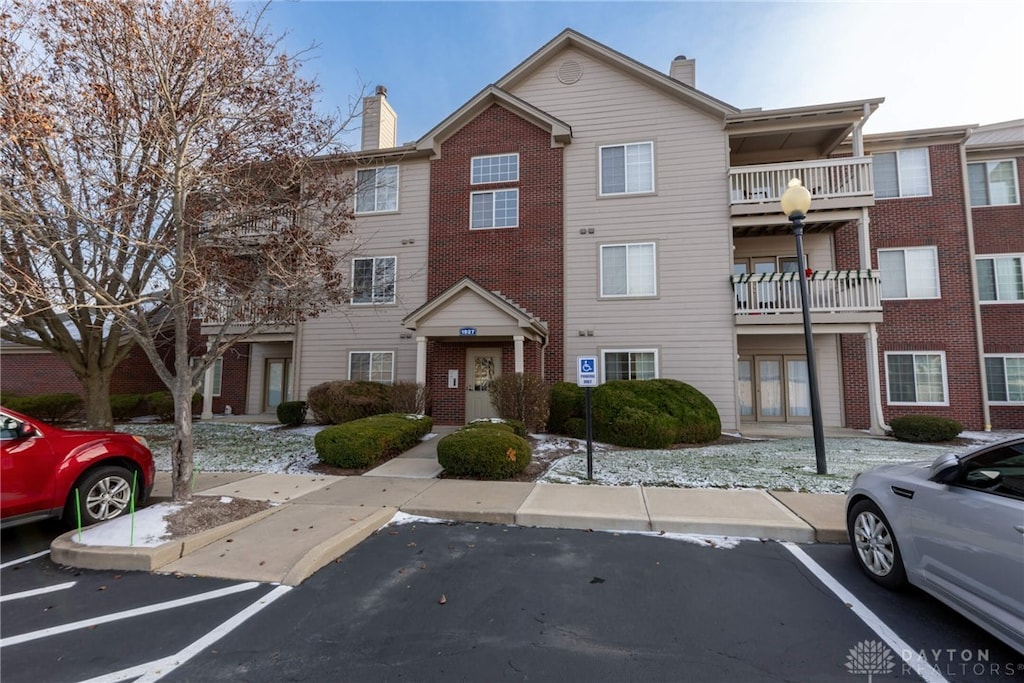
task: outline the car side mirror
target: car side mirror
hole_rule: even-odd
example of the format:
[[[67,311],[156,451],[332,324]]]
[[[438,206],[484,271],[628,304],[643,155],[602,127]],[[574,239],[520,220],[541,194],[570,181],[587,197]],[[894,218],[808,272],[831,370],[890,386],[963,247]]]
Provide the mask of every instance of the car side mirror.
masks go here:
[[[22,427],[20,435],[21,438],[28,438],[40,436],[38,429],[31,425],[25,424]]]
[[[960,462],[957,456],[952,453],[944,453],[936,458],[931,465],[929,473],[929,479],[936,482],[947,483],[953,480],[960,470]]]

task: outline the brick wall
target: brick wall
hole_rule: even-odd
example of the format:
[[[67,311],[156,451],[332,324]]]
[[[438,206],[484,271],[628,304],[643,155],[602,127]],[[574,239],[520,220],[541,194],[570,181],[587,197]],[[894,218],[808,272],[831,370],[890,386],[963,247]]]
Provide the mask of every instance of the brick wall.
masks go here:
[[[431,161],[430,188],[428,297],[435,297],[467,275],[488,289],[497,291],[548,325],[549,337],[544,363],[548,382],[561,381],[564,346],[563,302],[563,160],[561,148],[552,148],[550,134],[497,105],[493,105],[442,144],[440,158]],[[447,389],[447,368],[465,368],[464,345],[435,343],[428,347],[427,371],[433,393],[434,421],[460,423],[464,415],[464,396],[448,396],[455,391]],[[519,187],[519,227],[470,231],[470,192],[504,188]],[[478,155],[519,153],[519,182],[471,185],[471,158]],[[526,344],[526,372],[539,373],[541,364],[537,344]],[[515,366],[510,342],[507,359],[502,357],[505,371]]]
[[[19,395],[31,395],[51,393],[73,393],[85,397],[84,386],[67,364],[58,355],[45,351],[25,353],[5,353],[0,356],[0,386],[4,391]],[[165,386],[156,374],[149,361],[139,348],[135,348],[115,369],[111,378],[110,394],[141,394],[164,390]]]

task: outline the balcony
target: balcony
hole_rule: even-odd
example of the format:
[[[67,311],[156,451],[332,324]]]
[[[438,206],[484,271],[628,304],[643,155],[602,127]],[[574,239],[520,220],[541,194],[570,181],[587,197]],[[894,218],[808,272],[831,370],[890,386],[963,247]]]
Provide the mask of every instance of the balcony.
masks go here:
[[[809,306],[813,324],[830,324],[882,322],[882,309],[879,272],[872,270],[830,270],[813,272],[808,280]],[[735,320],[737,325],[770,325],[802,323],[799,273],[780,273],[732,275],[731,280],[735,295]]]
[[[240,334],[248,331],[254,321],[265,316],[265,302],[257,299],[240,300],[229,297],[215,297],[206,299],[202,305],[196,308],[195,317],[200,320],[202,334],[214,334],[222,329],[228,334]],[[259,333],[260,336],[271,335],[292,335],[296,329],[292,322],[264,325]]]
[[[860,209],[874,205],[872,162],[871,157],[851,157],[777,164],[734,167],[729,172],[730,200],[734,231],[738,230],[737,236],[761,234],[744,229],[772,225],[779,229],[773,232],[783,232],[787,222],[780,209],[779,200],[793,177],[799,178],[812,195],[812,205],[806,221],[806,230],[824,229],[858,218]]]
[[[270,209],[257,215],[241,214],[223,211],[210,213],[209,218],[210,226],[216,226],[217,238],[231,240],[237,243],[259,244],[269,235],[281,233],[295,223],[297,219],[296,212],[292,207],[282,207]]]

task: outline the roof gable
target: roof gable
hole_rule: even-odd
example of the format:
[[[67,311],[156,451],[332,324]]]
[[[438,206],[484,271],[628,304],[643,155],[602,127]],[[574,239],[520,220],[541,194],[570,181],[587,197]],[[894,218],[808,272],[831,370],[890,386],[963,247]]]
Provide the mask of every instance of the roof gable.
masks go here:
[[[402,323],[406,328],[416,330],[426,336],[460,336],[460,331],[467,325],[473,325],[474,336],[508,336],[514,333],[533,339],[542,339],[547,337],[547,325],[500,294],[488,290],[470,277],[465,277],[405,317]]]

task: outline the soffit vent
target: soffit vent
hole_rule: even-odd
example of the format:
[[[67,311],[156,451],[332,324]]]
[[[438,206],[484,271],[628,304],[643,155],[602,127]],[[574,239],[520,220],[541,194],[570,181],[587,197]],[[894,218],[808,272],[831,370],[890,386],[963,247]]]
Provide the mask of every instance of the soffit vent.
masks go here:
[[[583,72],[583,65],[578,61],[574,59],[570,59],[561,63],[558,68],[557,75],[558,80],[562,83],[568,85],[574,84],[582,78]]]

